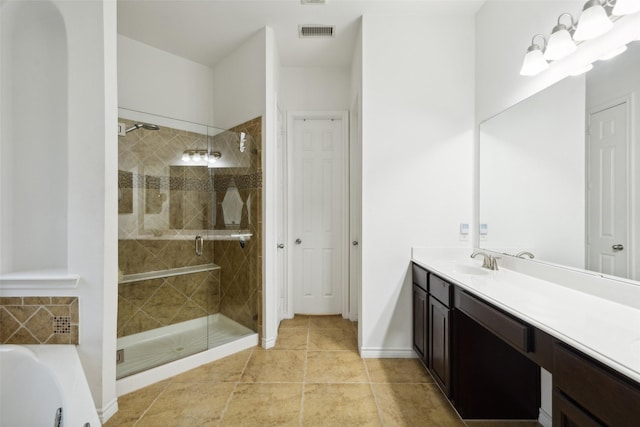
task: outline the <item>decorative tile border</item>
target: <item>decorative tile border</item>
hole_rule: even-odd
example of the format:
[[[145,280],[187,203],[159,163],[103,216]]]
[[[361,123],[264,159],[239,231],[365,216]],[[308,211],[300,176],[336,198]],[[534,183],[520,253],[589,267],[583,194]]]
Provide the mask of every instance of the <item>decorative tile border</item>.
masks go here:
[[[1,297],[0,302],[0,343],[5,344],[79,344],[78,334],[79,320],[79,305],[77,297]]]

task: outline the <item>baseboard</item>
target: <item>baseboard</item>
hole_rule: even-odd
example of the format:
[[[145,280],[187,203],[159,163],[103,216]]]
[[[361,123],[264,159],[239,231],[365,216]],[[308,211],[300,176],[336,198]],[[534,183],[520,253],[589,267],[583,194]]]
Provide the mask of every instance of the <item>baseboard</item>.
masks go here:
[[[550,415],[545,411],[541,408],[540,407],[538,422],[544,427],[552,427],[552,416]]]
[[[412,348],[368,348],[364,347],[360,349],[360,356],[363,358],[417,358],[417,356]]]
[[[102,424],[106,423],[118,410],[118,405],[117,398],[115,398],[102,408],[97,410],[98,415]]]
[[[263,337],[262,340],[262,347],[265,349],[269,349],[275,347],[277,339],[277,335],[276,337],[270,338]]]

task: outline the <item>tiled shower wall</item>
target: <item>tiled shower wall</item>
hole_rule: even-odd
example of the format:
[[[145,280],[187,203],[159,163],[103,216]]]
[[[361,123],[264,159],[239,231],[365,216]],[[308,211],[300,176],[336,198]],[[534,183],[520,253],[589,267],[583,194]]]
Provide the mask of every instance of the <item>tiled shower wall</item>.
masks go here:
[[[262,337],[262,178],[261,159],[262,151],[261,118],[259,117],[229,130],[237,133],[244,132],[252,136],[253,142],[247,149],[252,150],[250,163],[244,168],[233,168],[215,169],[214,184],[227,181],[232,177],[239,192],[250,201],[247,220],[238,227],[252,234],[243,249],[237,240],[214,240],[214,253],[215,263],[221,267],[221,289],[220,312],[226,316],[257,332]],[[218,196],[224,188],[215,188]],[[219,144],[214,138],[214,148]],[[219,196],[216,202],[220,202]]]
[[[0,297],[0,344],[78,344],[79,310],[77,297]]]
[[[213,169],[212,175],[206,167],[181,167],[180,156],[184,150],[207,149],[207,136],[164,127],[158,131],[138,130],[119,138],[119,185],[120,191],[119,214],[119,267],[124,275],[213,263],[222,268],[214,271],[119,284],[118,336],[123,336],[219,312],[256,331],[261,307],[261,177],[261,119],[257,118],[235,128],[233,132],[244,132],[251,136],[253,142],[247,145],[248,152],[240,154],[236,133],[225,132],[213,137],[213,149],[222,152],[226,167]],[[241,228],[253,234],[243,250],[237,241],[205,241],[203,256],[195,256],[192,234],[201,233],[205,237],[215,224],[216,229]],[[217,222],[214,207],[221,208],[228,185],[233,185],[249,207],[237,226],[226,226],[220,214]],[[120,119],[128,127],[134,123]]]

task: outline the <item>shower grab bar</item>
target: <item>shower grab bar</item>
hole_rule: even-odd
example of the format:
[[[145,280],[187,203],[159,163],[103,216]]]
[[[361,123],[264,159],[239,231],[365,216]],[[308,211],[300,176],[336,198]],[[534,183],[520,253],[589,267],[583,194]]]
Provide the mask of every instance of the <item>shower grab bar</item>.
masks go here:
[[[203,245],[204,241],[202,236],[198,235],[195,238],[195,255],[197,256],[201,256],[203,252]]]

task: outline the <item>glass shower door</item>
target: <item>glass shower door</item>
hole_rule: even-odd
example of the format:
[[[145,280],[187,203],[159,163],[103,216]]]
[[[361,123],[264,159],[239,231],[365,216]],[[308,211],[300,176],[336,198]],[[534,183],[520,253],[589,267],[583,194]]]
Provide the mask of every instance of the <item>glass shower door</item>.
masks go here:
[[[121,135],[119,139],[119,268],[121,272],[118,287],[118,351],[117,378],[123,377],[208,349],[208,318],[217,311],[219,306],[220,270],[213,262],[213,242],[211,238],[214,210],[213,188],[208,160],[209,142],[206,126],[120,109]]]

